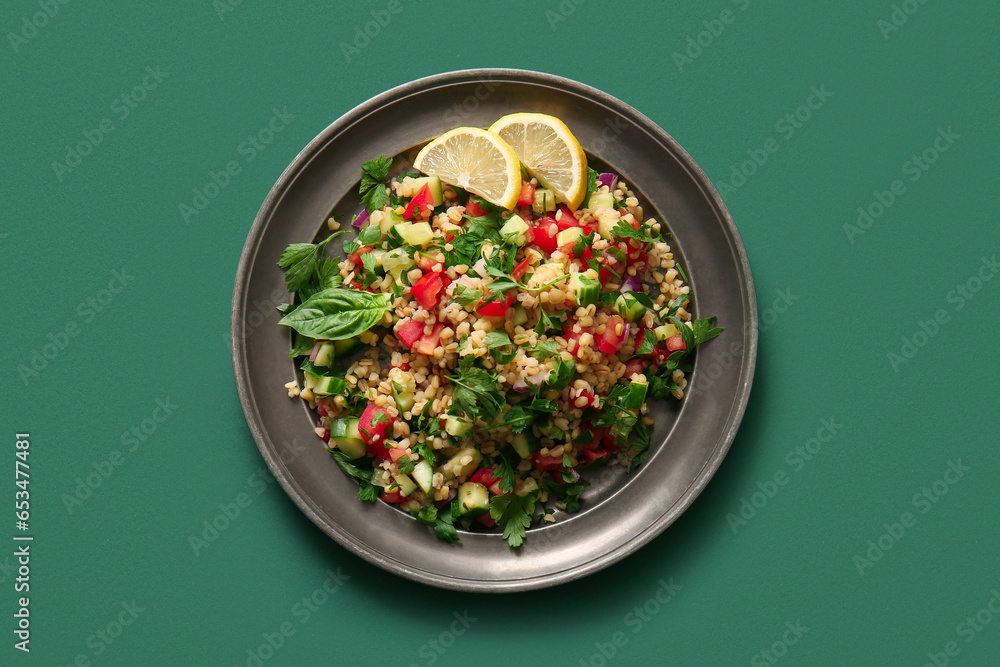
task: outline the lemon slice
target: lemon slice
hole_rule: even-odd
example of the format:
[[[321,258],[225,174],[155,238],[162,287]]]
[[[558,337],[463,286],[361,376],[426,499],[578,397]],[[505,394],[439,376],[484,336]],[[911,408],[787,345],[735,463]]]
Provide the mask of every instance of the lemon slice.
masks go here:
[[[520,163],[514,150],[496,134],[479,128],[462,127],[450,131],[431,141],[418,154],[414,163],[415,168],[431,176],[437,176],[445,182],[462,188],[482,197],[487,201],[508,210],[515,207],[520,193],[521,185]]]
[[[517,113],[502,117],[489,128],[507,142],[515,151],[528,172],[547,188],[553,190],[557,198],[574,210],[580,206],[587,190],[587,160],[582,148],[565,123],[552,116],[535,113]]]

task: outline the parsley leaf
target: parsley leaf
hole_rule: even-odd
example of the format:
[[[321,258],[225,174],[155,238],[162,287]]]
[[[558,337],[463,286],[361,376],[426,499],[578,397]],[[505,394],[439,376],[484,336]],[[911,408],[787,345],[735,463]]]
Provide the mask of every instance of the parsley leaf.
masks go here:
[[[359,189],[366,211],[370,213],[385,206],[389,201],[384,184],[387,177],[392,160],[384,154],[362,164],[362,175]]]
[[[699,345],[721,334],[725,329],[713,326],[718,318],[712,316],[711,318],[694,320],[692,322],[692,329],[695,341],[695,345]]]
[[[494,331],[487,333],[484,341],[486,346],[490,351],[491,355],[497,363],[501,365],[510,363],[516,355],[516,351],[511,340],[505,332]]]
[[[565,360],[560,357],[555,359],[555,369],[550,375],[547,380],[547,384],[554,389],[561,389],[566,387],[576,374],[576,366],[574,362]]]
[[[337,462],[341,469],[350,477],[354,478],[359,483],[359,497],[364,501],[373,502],[376,500],[378,493],[371,481],[372,471],[359,468],[351,462],[346,453],[334,448],[328,448],[328,451],[333,459]]]
[[[490,501],[490,515],[503,530],[503,538],[507,540],[510,547],[516,548],[522,545],[526,534],[526,530],[530,525],[535,506],[535,493],[524,496],[519,496],[512,494],[500,496],[493,496]]]
[[[556,343],[553,341],[539,341],[535,347],[531,349],[529,353],[535,358],[540,361],[543,361],[548,358],[559,354]]]
[[[481,418],[488,423],[493,421],[505,404],[505,395],[497,386],[496,376],[480,368],[470,368],[456,376],[447,376],[456,385],[452,398],[452,404],[472,421]]]
[[[455,286],[453,294],[454,299],[462,306],[468,306],[477,304],[483,297],[484,292],[481,290],[477,290],[469,288],[460,284]]]
[[[623,221],[619,220],[617,224],[611,231],[612,236],[623,239],[633,239],[643,244],[652,242],[656,239],[650,235],[647,227],[641,224],[639,229],[635,229]]]
[[[598,181],[599,173],[588,167],[587,174],[587,188],[585,196],[583,200],[585,206],[589,207],[589,202],[592,195],[599,190],[599,185]]]
[[[443,512],[439,513],[437,508],[433,506],[426,506],[416,510],[408,510],[419,522],[433,527],[435,533],[438,538],[451,543],[460,541],[457,532],[453,525],[453,518],[451,512]]]
[[[494,472],[494,477],[499,476],[500,481],[499,488],[502,493],[508,493],[514,490],[517,480],[515,470],[521,459],[519,454],[514,449],[511,445],[507,445],[501,452],[500,460],[497,468]]]
[[[414,471],[415,465],[408,455],[402,455],[397,461],[397,466],[400,473],[405,474],[409,474]]]
[[[373,245],[378,244],[381,240],[381,228],[377,225],[369,225],[360,230],[358,237],[358,241],[363,245]]]
[[[635,350],[635,354],[640,356],[652,354],[654,351],[654,347],[657,341],[654,333],[650,330],[646,329],[644,332],[643,339],[639,347]]]
[[[278,266],[285,269],[285,281],[290,292],[297,292],[311,281],[313,277],[325,264],[324,259],[320,259],[320,253],[327,244],[333,239],[347,231],[343,230],[334,233],[318,244],[306,243],[289,244],[278,261]]]

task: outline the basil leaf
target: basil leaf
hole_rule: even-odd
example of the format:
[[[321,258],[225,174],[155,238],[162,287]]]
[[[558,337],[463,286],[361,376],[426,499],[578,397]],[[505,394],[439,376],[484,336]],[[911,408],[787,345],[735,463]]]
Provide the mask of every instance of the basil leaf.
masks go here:
[[[292,328],[303,335],[315,338],[340,340],[353,337],[369,329],[379,322],[390,306],[389,295],[347,289],[333,288],[319,292],[308,299],[292,312],[284,317],[279,323]]]

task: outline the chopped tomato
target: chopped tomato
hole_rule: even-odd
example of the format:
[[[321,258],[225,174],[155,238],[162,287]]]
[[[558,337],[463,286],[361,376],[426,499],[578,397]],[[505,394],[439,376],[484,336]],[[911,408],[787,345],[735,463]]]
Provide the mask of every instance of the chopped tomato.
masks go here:
[[[438,304],[439,295],[444,286],[440,273],[434,272],[430,272],[424,274],[411,288],[412,295],[422,307],[428,310],[435,309]]]
[[[520,281],[521,279],[528,269],[530,265],[531,259],[530,257],[526,257],[517,264],[514,268],[511,275],[515,281]]]
[[[412,349],[414,344],[423,336],[424,327],[424,323],[410,318],[409,319],[401,320],[399,325],[395,331],[397,337],[403,345],[409,349]]]
[[[390,460],[389,450],[384,445],[386,432],[392,425],[394,421],[383,408],[378,407],[373,404],[369,404],[361,415],[359,426],[359,432],[369,454],[381,461]]]
[[[580,452],[580,457],[583,463],[588,464],[592,463],[597,460],[606,460],[610,455],[605,449],[585,449]]]
[[[576,407],[584,408],[589,407],[596,407],[600,405],[600,400],[592,391],[584,389],[580,390],[575,389],[570,392],[570,402]],[[581,397],[585,398],[588,402],[582,406],[576,406],[576,399]]]
[[[513,293],[509,291],[500,299],[495,300],[489,303],[483,304],[483,300],[491,295],[488,290],[477,306],[476,312],[480,315],[494,317],[503,317],[513,302]]]
[[[396,447],[387,449],[390,459],[395,462],[406,454],[405,449],[395,448]]]
[[[419,269],[425,273],[434,272],[434,266],[441,265],[443,271],[443,262],[438,260],[433,256],[423,252],[416,252],[414,258]]]
[[[642,359],[638,358],[634,358],[626,362],[624,377],[626,379],[630,378],[634,374],[643,374],[647,363]],[[637,339],[638,342],[641,339]]]
[[[570,354],[575,355],[579,347],[578,339],[579,339],[583,332],[574,332],[573,323],[568,323],[564,328],[562,337],[567,341],[567,350]]]
[[[487,214],[488,212],[480,206],[479,202],[475,197],[470,196],[465,205],[465,215],[472,217],[479,217]]]
[[[518,207],[525,208],[531,207],[534,200],[534,195],[535,185],[529,182],[524,182],[522,186],[519,198],[517,204]]]
[[[563,214],[561,216],[556,213],[556,221],[560,230],[564,230],[571,227],[580,227],[582,226],[580,222],[576,217],[573,212],[568,209],[565,205],[560,205],[557,210]]]
[[[357,266],[363,266],[361,259],[361,255],[366,254],[372,250],[372,246],[361,246],[357,251],[348,255],[348,260],[355,264]]]
[[[618,315],[613,315],[608,318],[606,324],[605,332],[596,337],[597,341],[597,345],[601,352],[608,354],[615,354],[627,337],[629,332],[629,325],[625,323],[622,317]]]
[[[404,216],[405,219],[412,219],[415,213],[419,217],[427,217],[433,209],[433,197],[430,191],[429,184],[425,184],[410,201],[405,209]]]
[[[539,452],[532,455],[531,459],[537,470],[544,471],[556,470],[563,467],[563,456],[542,456]]]
[[[601,261],[602,265],[599,274],[599,279],[602,284],[609,282],[621,283],[625,279],[627,271],[627,264],[621,259],[611,252],[605,252],[602,257]]]
[[[468,482],[481,484],[485,486],[488,486],[499,480],[494,474],[495,467],[488,467],[486,468],[481,468],[474,473],[468,480]]]
[[[672,352],[687,349],[686,344],[683,339],[683,335],[679,333],[666,340],[666,346],[667,350],[672,353]]]
[[[575,243],[570,243],[560,247],[563,252],[571,258],[576,259],[581,259],[585,260],[593,258],[593,253],[590,247],[585,247],[580,257],[576,257],[573,251]]]
[[[535,221],[534,234],[534,245],[545,252],[550,254],[557,249],[557,235],[559,231],[558,225],[553,218],[549,216],[545,216]]]
[[[439,345],[441,333],[446,326],[443,324],[439,323],[434,325],[430,334],[421,335],[421,337],[413,347],[413,351],[428,356],[432,356]]]
[[[396,504],[404,502],[407,498],[401,494],[397,489],[393,491],[383,491],[380,495],[380,500],[387,503]]]
[[[485,514],[480,516],[475,519],[487,527],[493,527],[496,522],[489,514]]]

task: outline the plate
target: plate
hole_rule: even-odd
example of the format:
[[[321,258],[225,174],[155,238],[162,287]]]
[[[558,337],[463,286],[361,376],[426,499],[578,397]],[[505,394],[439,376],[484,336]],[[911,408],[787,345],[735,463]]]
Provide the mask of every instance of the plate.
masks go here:
[[[239,395],[251,432],[271,471],[291,498],[316,525],[349,551],[392,573],[442,588],[489,592],[536,589],[569,581],[600,570],[640,548],[672,523],[696,498],[724,459],[743,416],[753,377],[757,343],[756,307],[751,273],[739,234],[717,191],[697,164],[666,132],[630,106],[592,87],[550,74],[508,69],[476,69],[430,76],[389,90],[349,111],[310,142],[282,174],[258,212],[242,254],[235,283],[232,313],[233,362]],[[361,210],[357,193],[361,163],[380,154],[404,155],[430,138],[459,126],[487,127],[502,115],[519,111],[552,114],[566,122],[589,155],[620,174],[633,190],[639,190],[646,211],[655,210],[672,230],[671,247],[688,273],[697,317],[717,316],[726,333],[698,349],[684,401],[652,402],[651,456],[630,476],[611,468],[593,472],[579,512],[530,530],[522,548],[510,549],[497,533],[462,533],[459,544],[447,544],[405,513],[383,503],[361,503],[356,484],[340,471],[314,432],[315,416],[300,399],[289,399],[282,385],[296,375],[289,353],[289,336],[274,306],[290,299],[276,262],[286,245],[325,236],[325,222],[331,214],[349,216]]]

